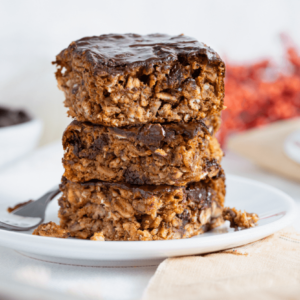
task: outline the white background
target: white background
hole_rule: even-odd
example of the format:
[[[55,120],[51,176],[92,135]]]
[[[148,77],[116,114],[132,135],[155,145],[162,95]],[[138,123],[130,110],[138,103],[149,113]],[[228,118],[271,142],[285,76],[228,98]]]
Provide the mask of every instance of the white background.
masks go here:
[[[45,121],[45,132],[42,143],[49,142],[59,138],[64,128],[68,123],[62,103],[64,96],[57,88],[53,73],[55,69],[51,64],[57,54],[74,40],[91,35],[99,35],[105,33],[122,33],[131,32],[144,34],[148,33],[161,32],[172,34],[184,34],[192,36],[212,47],[223,57],[227,58],[231,61],[250,61],[270,56],[279,60],[283,52],[279,35],[282,32],[288,33],[299,46],[300,40],[300,1],[285,0],[281,1],[271,0],[226,0],[205,1],[189,0],[153,0],[149,1],[137,0],[105,0],[53,0],[49,1],[33,0],[1,0],[0,5],[0,104],[7,104],[26,107]]]

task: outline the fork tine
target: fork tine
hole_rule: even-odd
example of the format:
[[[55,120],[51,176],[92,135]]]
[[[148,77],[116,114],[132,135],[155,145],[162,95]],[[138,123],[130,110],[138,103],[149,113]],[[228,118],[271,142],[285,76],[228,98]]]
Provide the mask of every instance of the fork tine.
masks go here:
[[[38,199],[21,207],[15,211],[12,212],[12,214],[27,217],[31,217],[38,216],[42,217],[44,215],[45,209],[45,205],[57,195],[60,191],[58,186],[56,186],[56,188],[51,190]]]
[[[15,211],[10,214],[10,213],[4,211],[0,212],[0,229],[12,230],[17,231],[27,231],[31,229],[35,228],[39,225],[44,221],[46,208],[50,200],[51,200],[60,192],[58,184],[56,186],[41,197],[37,200],[21,207]]]

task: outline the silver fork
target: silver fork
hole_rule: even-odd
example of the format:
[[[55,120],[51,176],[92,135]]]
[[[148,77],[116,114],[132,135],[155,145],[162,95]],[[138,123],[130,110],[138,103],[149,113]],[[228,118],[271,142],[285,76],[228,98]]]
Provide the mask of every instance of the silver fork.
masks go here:
[[[19,208],[11,213],[6,212],[0,212],[0,229],[5,229],[19,231],[26,231],[35,228],[43,222],[45,218],[45,213],[48,203],[60,192],[58,184],[54,187],[41,197],[35,201],[27,204]]]

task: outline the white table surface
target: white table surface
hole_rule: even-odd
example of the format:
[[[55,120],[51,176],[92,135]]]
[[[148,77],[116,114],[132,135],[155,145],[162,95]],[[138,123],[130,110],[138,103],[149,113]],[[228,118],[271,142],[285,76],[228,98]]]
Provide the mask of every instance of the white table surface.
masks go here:
[[[4,284],[7,280],[11,283],[17,282],[53,291],[65,293],[72,296],[76,295],[85,299],[132,299],[140,299],[150,279],[154,274],[157,266],[141,267],[104,268],[100,267],[82,267],[45,262],[33,259],[20,254],[12,250],[0,246],[0,292],[1,290],[1,278],[5,279],[2,283],[2,289],[9,286]],[[19,201],[37,197],[59,180],[63,170],[61,164],[62,151],[60,141],[42,148],[22,160],[8,166],[0,171],[0,208],[6,207]],[[293,197],[298,204],[299,210],[299,217],[294,226],[300,230],[300,184],[279,177],[264,171],[245,159],[228,152],[223,161],[225,172],[251,178],[277,187]],[[14,188],[14,182],[18,183],[18,188]]]

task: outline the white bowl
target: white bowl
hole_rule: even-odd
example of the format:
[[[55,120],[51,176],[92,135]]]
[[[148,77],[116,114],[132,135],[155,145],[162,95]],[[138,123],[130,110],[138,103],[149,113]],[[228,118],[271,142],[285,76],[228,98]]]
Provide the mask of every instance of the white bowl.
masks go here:
[[[25,155],[34,149],[38,144],[42,131],[42,121],[37,119],[33,119],[27,122],[15,125],[0,128],[0,168],[15,160]]]

